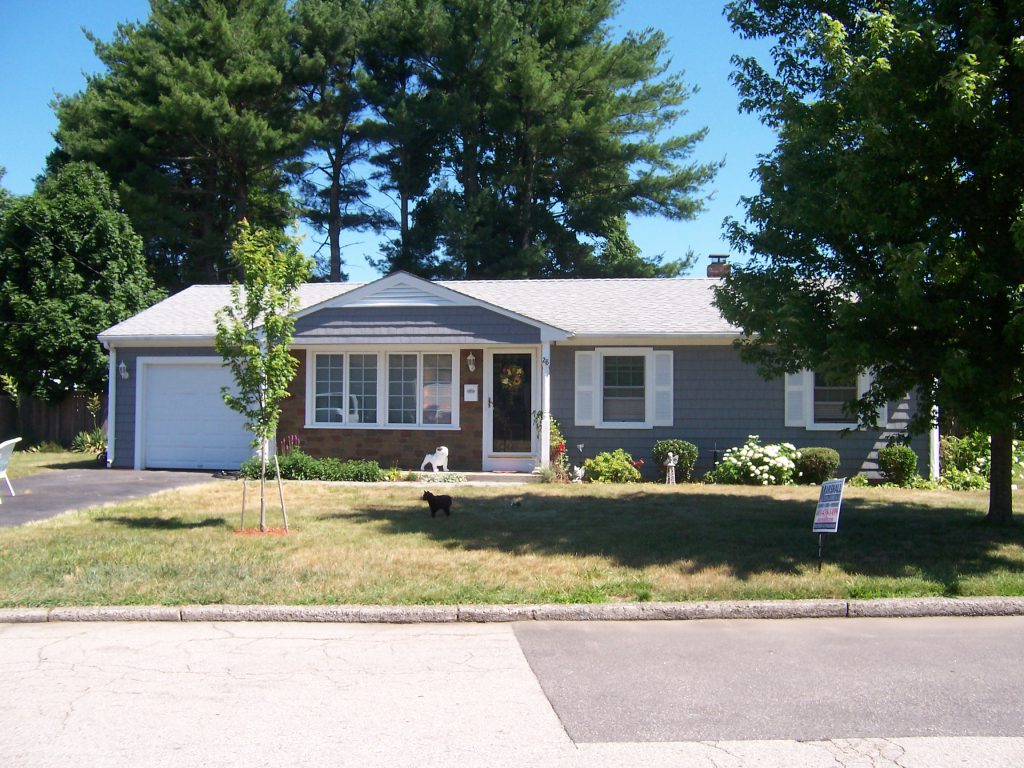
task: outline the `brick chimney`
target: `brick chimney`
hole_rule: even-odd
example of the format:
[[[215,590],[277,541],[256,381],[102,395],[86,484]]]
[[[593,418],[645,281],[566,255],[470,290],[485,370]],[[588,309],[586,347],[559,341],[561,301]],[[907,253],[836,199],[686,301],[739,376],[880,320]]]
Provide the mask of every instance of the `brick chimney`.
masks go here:
[[[707,278],[722,278],[729,274],[730,266],[728,263],[728,254],[710,254],[711,263],[707,266]]]

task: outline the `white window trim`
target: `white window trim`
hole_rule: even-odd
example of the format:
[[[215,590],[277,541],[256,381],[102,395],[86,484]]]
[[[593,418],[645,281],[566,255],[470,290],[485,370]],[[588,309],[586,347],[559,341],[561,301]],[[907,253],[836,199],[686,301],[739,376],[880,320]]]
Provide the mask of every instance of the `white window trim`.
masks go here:
[[[594,427],[598,429],[621,430],[654,429],[655,401],[655,388],[654,349],[650,347],[604,347],[593,350],[597,356],[596,384],[595,389],[595,408],[597,412]],[[604,357],[644,357],[644,380],[645,420],[633,422],[608,422],[604,420],[604,370]]]
[[[859,429],[863,429],[862,425],[856,420],[849,422],[814,422],[814,382],[815,372],[810,370],[804,370],[804,410],[806,417],[805,430],[810,431],[839,431]],[[856,389],[858,400],[871,386],[871,375],[862,373],[857,376],[857,384]]]
[[[305,415],[304,429],[350,430],[363,429],[386,431],[406,430],[415,431],[459,431],[461,392],[459,380],[461,348],[448,347],[432,349],[397,347],[325,347],[306,349]],[[344,397],[343,402],[348,403],[350,380],[349,354],[374,355],[377,360],[377,423],[349,423],[346,407],[345,421],[340,423],[321,423],[315,421],[316,401],[316,355],[334,355],[345,354]],[[452,424],[422,424],[423,354],[452,355]],[[417,356],[417,388],[416,423],[391,424],[387,422],[388,403],[387,399],[389,367],[387,357],[392,354],[411,354]]]

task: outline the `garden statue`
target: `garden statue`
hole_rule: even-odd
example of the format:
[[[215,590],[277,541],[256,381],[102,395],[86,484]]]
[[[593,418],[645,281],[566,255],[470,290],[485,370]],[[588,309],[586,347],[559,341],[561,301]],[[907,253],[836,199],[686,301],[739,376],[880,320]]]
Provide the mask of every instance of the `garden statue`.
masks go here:
[[[676,484],[676,476],[675,471],[678,461],[679,456],[675,453],[669,452],[665,461],[664,464],[666,470],[665,477],[666,484],[672,485]]]

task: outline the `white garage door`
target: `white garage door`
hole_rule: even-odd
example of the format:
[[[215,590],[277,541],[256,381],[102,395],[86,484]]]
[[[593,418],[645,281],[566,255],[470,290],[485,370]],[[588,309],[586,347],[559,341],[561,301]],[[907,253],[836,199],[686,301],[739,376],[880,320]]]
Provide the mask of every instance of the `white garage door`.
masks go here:
[[[222,400],[221,387],[232,385],[231,373],[217,362],[183,363],[144,363],[141,410],[141,466],[148,468],[183,469],[237,469],[253,452],[250,433],[245,430],[243,417],[226,406]]]

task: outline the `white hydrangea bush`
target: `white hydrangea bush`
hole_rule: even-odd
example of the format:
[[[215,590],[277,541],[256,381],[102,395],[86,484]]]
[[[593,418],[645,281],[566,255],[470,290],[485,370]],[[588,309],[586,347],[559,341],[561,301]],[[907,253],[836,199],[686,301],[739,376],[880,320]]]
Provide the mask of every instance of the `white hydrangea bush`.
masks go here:
[[[797,476],[796,469],[796,460],[800,458],[800,453],[792,443],[785,443],[761,445],[759,435],[749,436],[744,444],[727,450],[720,461],[708,474],[705,479],[710,482],[724,484],[740,484],[769,486],[792,484]]]

